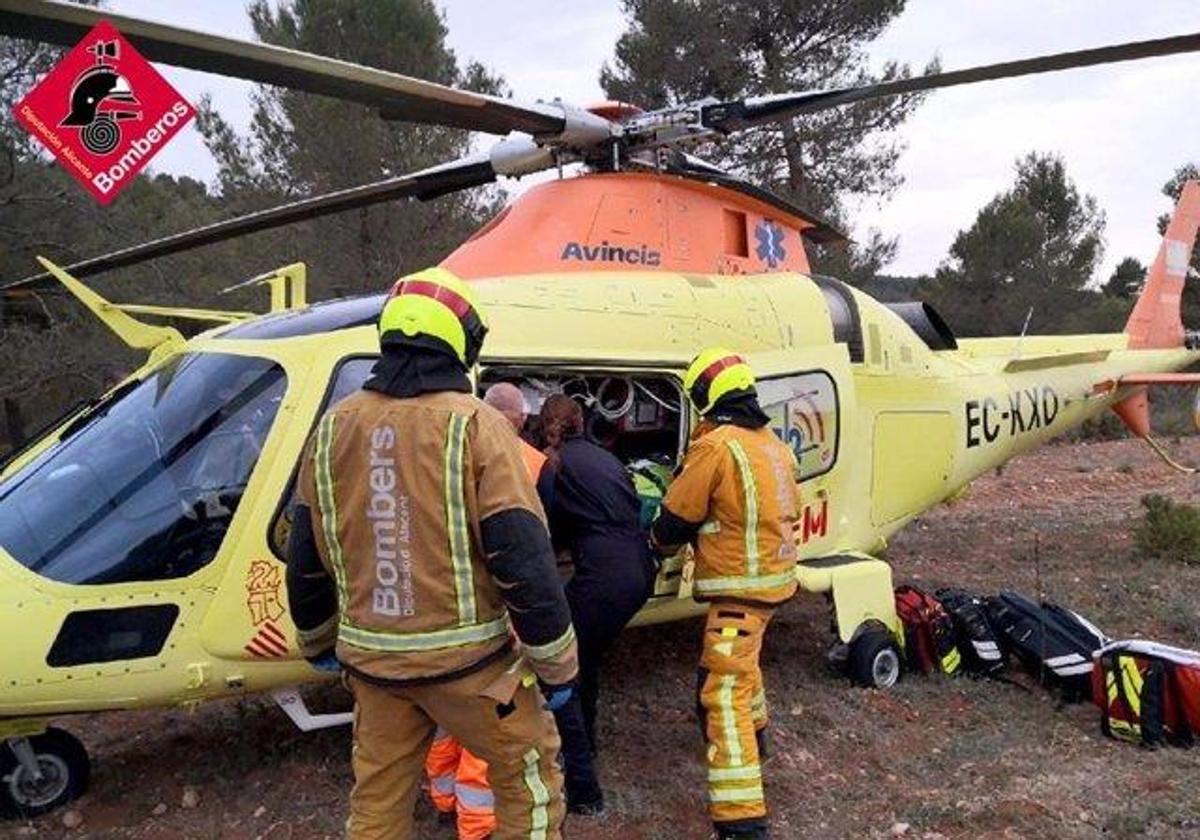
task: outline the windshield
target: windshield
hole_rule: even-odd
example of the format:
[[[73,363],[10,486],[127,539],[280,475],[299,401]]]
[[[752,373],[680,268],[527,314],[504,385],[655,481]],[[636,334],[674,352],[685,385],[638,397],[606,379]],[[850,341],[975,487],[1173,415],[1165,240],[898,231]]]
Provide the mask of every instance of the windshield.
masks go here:
[[[22,565],[52,580],[76,584],[161,580],[188,576],[212,561],[239,504],[286,389],[284,369],[268,359],[205,352],[177,356],[114,399],[71,424],[62,439],[0,485],[0,545]]]

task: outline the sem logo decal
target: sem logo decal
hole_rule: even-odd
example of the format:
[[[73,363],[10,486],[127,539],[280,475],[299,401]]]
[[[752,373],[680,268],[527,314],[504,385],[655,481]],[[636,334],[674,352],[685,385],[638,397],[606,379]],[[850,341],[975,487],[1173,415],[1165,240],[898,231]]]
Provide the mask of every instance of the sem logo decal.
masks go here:
[[[823,498],[818,504],[808,504],[804,506],[801,519],[796,525],[800,531],[800,543],[807,543],[812,539],[826,536],[828,528],[829,519],[828,500]]]
[[[787,253],[783,245],[786,233],[784,228],[768,220],[764,220],[755,227],[755,235],[757,243],[756,255],[772,269],[776,268],[786,259]]]
[[[645,245],[627,248],[611,245],[605,240],[598,245],[592,246],[575,242],[566,243],[560,255],[561,260],[576,260],[590,262],[614,262],[655,267],[661,265],[661,255],[659,251],[650,249]]]
[[[248,568],[246,581],[247,603],[252,623],[257,626],[269,621],[278,620],[285,612],[280,593],[282,578],[280,566],[270,561],[262,560],[253,560]]]
[[[195,114],[193,107],[107,22],[98,23],[14,108],[15,116],[102,205],[108,203]]]

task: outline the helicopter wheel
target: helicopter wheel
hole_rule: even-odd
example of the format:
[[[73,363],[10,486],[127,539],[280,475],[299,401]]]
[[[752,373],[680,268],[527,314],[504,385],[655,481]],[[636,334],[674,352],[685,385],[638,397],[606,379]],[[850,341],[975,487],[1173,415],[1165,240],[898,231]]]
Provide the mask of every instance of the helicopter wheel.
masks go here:
[[[866,688],[887,689],[895,685],[902,673],[902,659],[899,647],[889,631],[881,627],[872,626],[864,630],[850,644],[846,665],[849,677],[857,684]]]
[[[90,774],[90,760],[81,742],[65,730],[51,727],[41,734],[25,738],[8,739],[0,752],[0,816],[7,818],[29,818],[48,812],[77,798],[85,792]],[[38,778],[30,769],[30,763],[36,763]],[[17,756],[26,750],[26,762]]]

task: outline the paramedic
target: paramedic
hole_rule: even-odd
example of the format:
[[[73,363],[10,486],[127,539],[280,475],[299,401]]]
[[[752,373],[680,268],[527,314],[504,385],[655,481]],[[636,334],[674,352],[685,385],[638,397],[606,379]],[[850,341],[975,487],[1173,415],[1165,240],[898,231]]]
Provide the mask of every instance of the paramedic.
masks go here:
[[[439,727],[425,763],[431,801],[439,814],[452,818],[456,825],[459,840],[486,840],[495,830],[494,797],[487,780],[487,764],[462,746],[450,733]],[[501,382],[490,387],[484,397],[484,402],[499,412],[513,427],[518,436],[523,432],[527,417],[526,403],[521,391],[511,383]],[[546,462],[546,456],[522,438],[520,442],[523,459],[531,481],[535,484]]]
[[[557,717],[562,738],[568,808],[577,813],[598,813],[604,802],[591,761],[595,752],[599,670],[604,653],[652,593],[657,566],[640,523],[640,503],[629,474],[613,454],[583,437],[584,417],[580,404],[562,394],[550,396],[543,405],[540,417],[548,455],[547,478],[542,481],[543,495],[555,547],[570,549],[574,573],[565,588],[579,642],[580,684],[580,716],[576,716],[574,703],[566,705]]]
[[[528,413],[525,399],[519,388],[510,383],[500,382],[490,387],[484,397],[484,401],[494,408],[510,422],[520,439],[522,457],[532,481],[537,486],[547,459],[545,455],[521,436],[525,426]]]

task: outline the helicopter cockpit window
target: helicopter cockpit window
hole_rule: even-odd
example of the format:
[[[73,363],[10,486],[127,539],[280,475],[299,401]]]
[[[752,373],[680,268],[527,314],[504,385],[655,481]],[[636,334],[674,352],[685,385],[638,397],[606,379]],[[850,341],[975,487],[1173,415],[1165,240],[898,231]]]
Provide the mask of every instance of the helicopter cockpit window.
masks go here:
[[[59,441],[7,480],[0,492],[0,545],[28,569],[53,580],[77,585],[172,579],[188,576],[213,561],[237,509],[286,390],[286,376],[281,366],[267,359],[218,353],[183,354],[162,366],[114,400],[101,404],[74,424]]]
[[[864,350],[861,321],[857,305],[852,292],[844,283],[833,278],[816,275],[812,278],[821,290],[828,308],[835,342],[846,344],[851,363],[861,363],[864,359]]]

